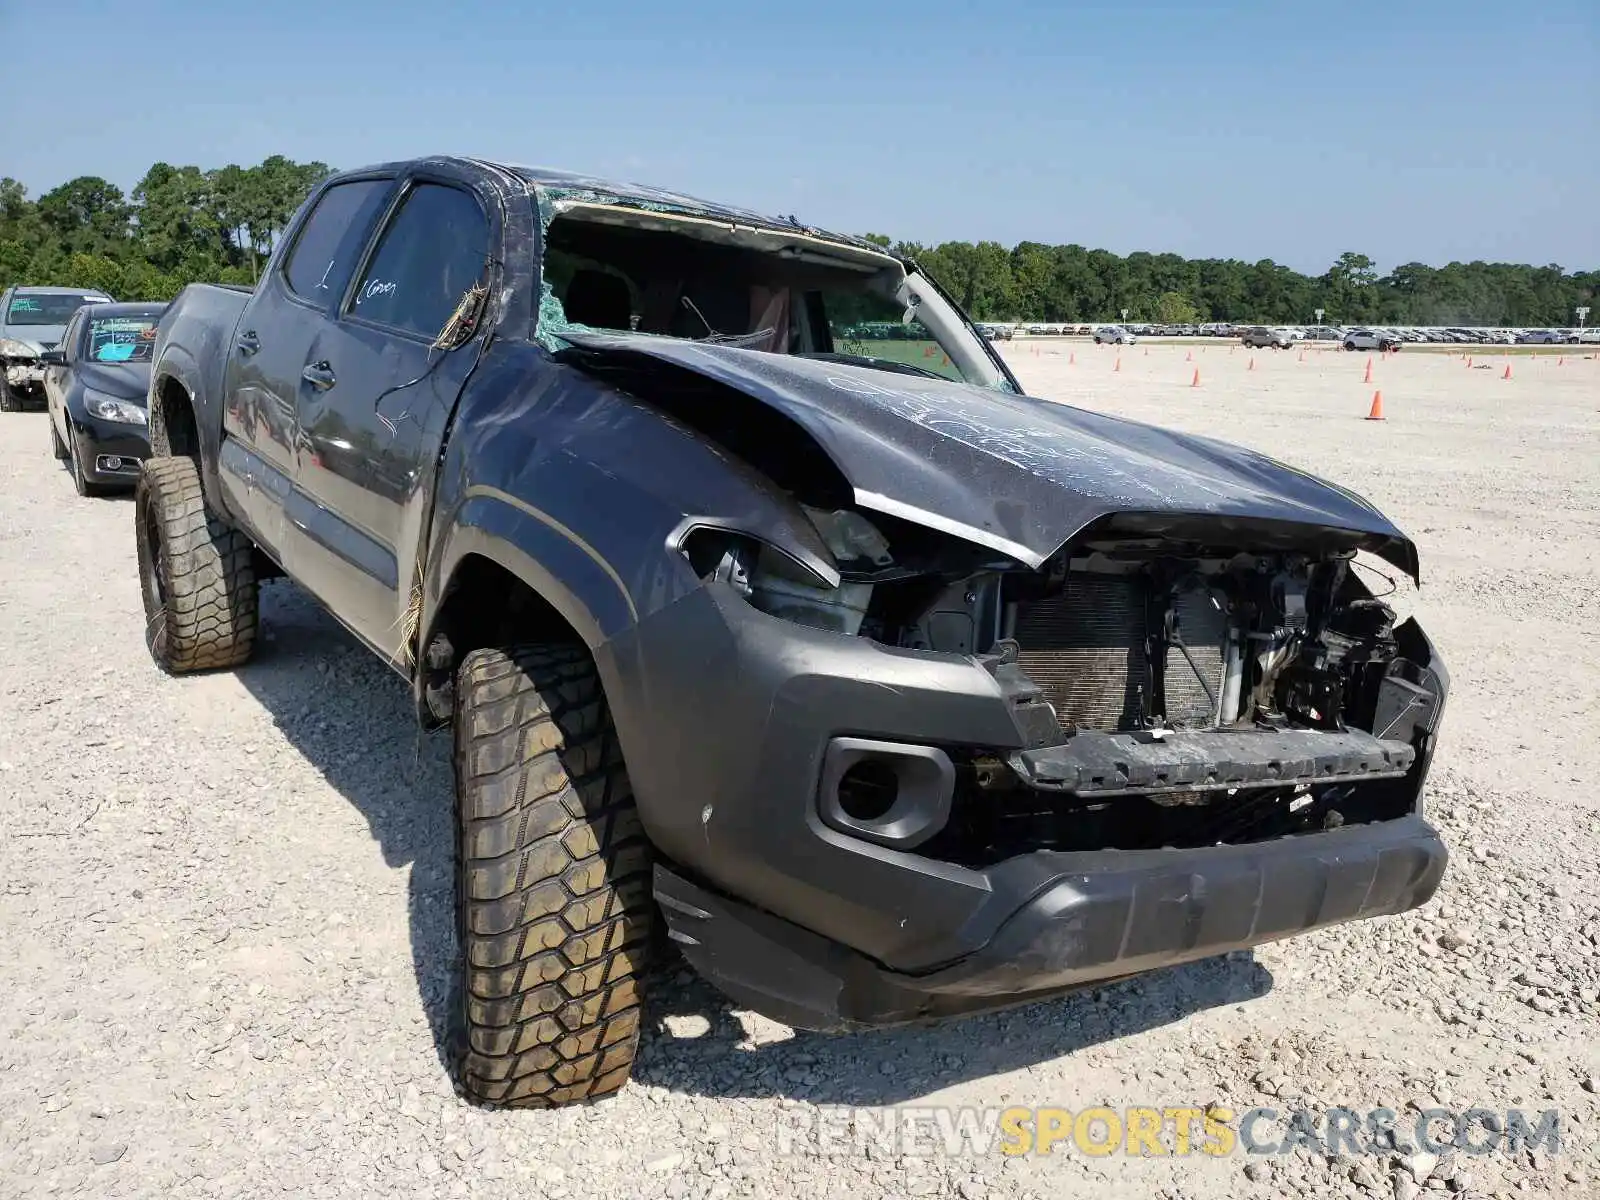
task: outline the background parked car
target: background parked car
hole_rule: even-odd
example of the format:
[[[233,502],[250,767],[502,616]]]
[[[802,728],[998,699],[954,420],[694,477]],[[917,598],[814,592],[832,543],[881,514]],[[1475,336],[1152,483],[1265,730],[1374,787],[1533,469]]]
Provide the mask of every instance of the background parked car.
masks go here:
[[[81,306],[69,319],[59,346],[43,352],[41,358],[54,457],[69,465],[78,494],[88,496],[113,488],[131,488],[137,480],[140,461],[149,456],[147,398],[157,323],[167,306],[159,303],[106,303]]]
[[[1242,346],[1262,348],[1269,347],[1281,349],[1290,347],[1293,343],[1294,339],[1288,330],[1261,326],[1251,326],[1244,331],[1240,339]]]
[[[1357,328],[1349,330],[1345,333],[1342,343],[1343,348],[1348,351],[1363,350],[1374,350],[1386,351],[1399,348],[1400,340],[1393,334],[1387,331]]]
[[[1134,344],[1137,339],[1135,334],[1126,328],[1112,325],[1097,328],[1094,332],[1094,343],[1099,344],[1105,343],[1123,345]]]
[[[85,303],[111,301],[109,296],[91,289],[48,287],[13,287],[0,294],[0,411],[15,412],[30,404],[43,403],[42,385],[44,370],[39,358],[42,352],[56,348],[73,313]]]

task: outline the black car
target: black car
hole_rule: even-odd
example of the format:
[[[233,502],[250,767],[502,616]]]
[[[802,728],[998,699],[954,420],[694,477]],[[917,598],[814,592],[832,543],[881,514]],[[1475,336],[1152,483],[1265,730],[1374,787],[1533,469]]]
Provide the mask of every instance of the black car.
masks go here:
[[[130,489],[136,481],[140,462],[149,456],[147,394],[157,324],[166,306],[158,303],[102,303],[82,306],[74,313],[57,348],[43,352],[41,357],[54,456],[69,464],[79,495],[91,496],[115,488]]]

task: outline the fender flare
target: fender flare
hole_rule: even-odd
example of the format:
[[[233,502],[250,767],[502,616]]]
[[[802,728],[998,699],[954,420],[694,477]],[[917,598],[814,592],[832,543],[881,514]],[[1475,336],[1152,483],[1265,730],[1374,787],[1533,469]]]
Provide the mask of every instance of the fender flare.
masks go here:
[[[164,410],[158,400],[168,380],[175,382],[186,393],[195,418],[202,483],[207,502],[218,513],[227,511],[222,502],[222,489],[217,467],[217,456],[220,449],[221,413],[213,413],[202,382],[203,375],[199,365],[191,354],[180,346],[167,345],[152,372],[147,398],[150,440],[153,454],[157,444],[157,422],[162,422],[161,439],[165,442]]]
[[[425,573],[417,642],[419,658],[438,630],[439,618],[465,559],[477,556],[500,566],[540,596],[573,629],[591,652],[636,623],[639,615],[635,601],[615,568],[571,529],[521,499],[487,485],[469,486],[443,535],[437,539]],[[411,674],[419,716],[426,717],[425,687],[427,671],[420,666]]]

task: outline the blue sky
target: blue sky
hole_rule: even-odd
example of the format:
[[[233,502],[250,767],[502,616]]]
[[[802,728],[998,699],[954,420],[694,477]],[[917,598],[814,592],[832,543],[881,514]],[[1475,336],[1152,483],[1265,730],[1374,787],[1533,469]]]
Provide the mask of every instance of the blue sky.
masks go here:
[[[13,77],[0,168],[38,194],[76,174],[100,174],[129,189],[153,160],[214,166],[280,153],[344,167],[441,150],[574,169],[655,183],[845,230],[927,241],[992,238],[1273,260],[1318,273],[1343,249],[1370,253],[1380,264],[1480,259],[1600,266],[1600,4],[1593,0],[1313,4],[997,3],[605,3],[281,0],[241,10],[217,0],[152,0],[136,6],[57,0],[38,12],[7,4],[0,35],[51,64],[27,86]]]

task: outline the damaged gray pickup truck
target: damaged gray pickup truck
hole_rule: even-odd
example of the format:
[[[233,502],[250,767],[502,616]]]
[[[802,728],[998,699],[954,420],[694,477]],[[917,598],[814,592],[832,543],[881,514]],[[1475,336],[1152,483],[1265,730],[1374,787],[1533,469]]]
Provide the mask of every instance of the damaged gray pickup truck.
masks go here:
[[[1421,802],[1449,680],[1423,630],[1376,599],[1353,566],[1358,553],[1416,577],[1414,544],[1361,498],[1253,452],[1032,398],[933,279],[876,244],[649,189],[466,159],[432,158],[342,174],[321,185],[299,212],[254,292],[192,285],[162,319],[148,405],[154,456],[143,466],[134,514],[151,653],[171,673],[245,664],[258,638],[257,581],[286,573],[409,682],[423,723],[453,726],[461,958],[461,1087],[476,1101],[554,1105],[615,1092],[631,1072],[648,967],[670,944],[737,1002],[807,1030],[842,1031],[980,1012],[1427,901],[1447,858]]]

